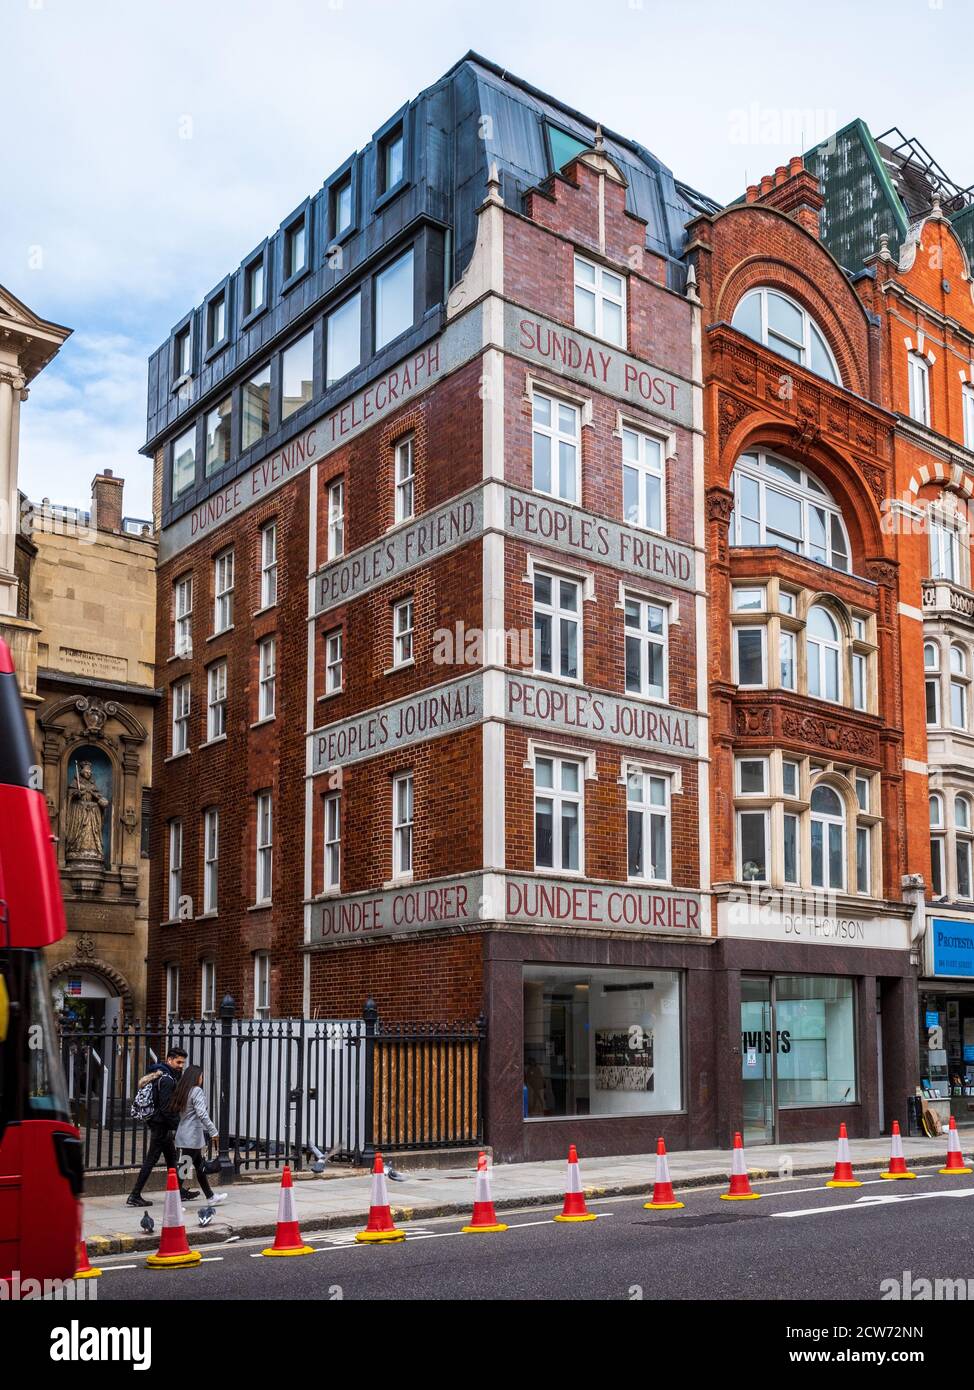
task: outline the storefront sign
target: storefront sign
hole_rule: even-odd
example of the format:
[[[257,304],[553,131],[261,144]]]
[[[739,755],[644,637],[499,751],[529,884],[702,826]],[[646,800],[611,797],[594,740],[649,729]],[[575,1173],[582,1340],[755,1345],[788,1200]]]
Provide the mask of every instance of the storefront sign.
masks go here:
[[[508,674],[506,678],[505,717],[517,723],[628,745],[633,748],[697,757],[697,716],[663,705],[657,705],[578,687],[561,685],[534,677]]]
[[[319,615],[340,603],[360,596],[378,586],[432,561],[481,535],[483,531],[483,492],[482,488],[424,515],[378,542],[360,549],[328,565],[316,575],[314,590],[314,613]]]
[[[930,923],[933,949],[933,972],[935,976],[974,977],[974,922],[933,918]]]
[[[527,312],[515,305],[505,304],[505,350],[549,368],[589,388],[621,397],[652,413],[688,426],[692,423],[691,388],[688,382],[650,365],[602,342],[591,339],[577,331]]]
[[[504,913],[508,921],[538,923],[576,927],[596,927],[654,932],[699,934],[699,896],[676,891],[635,888],[627,885],[611,885],[533,877],[508,877],[506,881]]]
[[[312,742],[312,771],[316,774],[333,767],[349,765],[400,748],[431,740],[461,730],[481,721],[483,714],[483,677],[478,673],[420,693],[320,729],[310,735]]]
[[[482,879],[479,875],[466,878],[436,881],[369,894],[357,894],[316,901],[311,906],[311,943],[316,944],[333,944],[341,941],[369,939],[419,931],[428,931],[476,922],[479,918]]]
[[[854,916],[840,908],[825,894],[817,905],[815,893],[796,894],[794,898],[764,889],[730,894],[718,903],[718,936],[765,940],[798,945],[819,945],[884,949],[910,949],[910,917],[877,916],[867,917]]]
[[[653,580],[671,586],[687,589],[695,587],[693,550],[666,538],[600,518],[543,496],[507,488],[505,516],[507,531],[511,534],[583,559],[614,566],[634,578]]]

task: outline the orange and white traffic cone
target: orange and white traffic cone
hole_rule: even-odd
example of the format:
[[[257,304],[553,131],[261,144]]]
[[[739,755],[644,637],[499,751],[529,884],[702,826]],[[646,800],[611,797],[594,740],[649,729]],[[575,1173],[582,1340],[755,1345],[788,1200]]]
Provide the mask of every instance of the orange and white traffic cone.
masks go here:
[[[682,1208],[684,1203],[676,1199],[669,1174],[668,1161],[664,1139],[659,1136],[657,1144],[656,1171],[652,1199],[644,1204],[644,1208],[652,1210]]]
[[[762,1195],[752,1191],[745,1163],[742,1137],[739,1132],[735,1132],[732,1160],[732,1170],[728,1192],[721,1194],[721,1200],[746,1200],[757,1199]]]
[[[405,1232],[395,1227],[392,1219],[386,1184],[382,1154],[377,1152],[374,1159],[369,1217],[366,1229],[356,1234],[355,1241],[362,1243],[375,1243],[400,1241],[405,1239]]]
[[[597,1214],[589,1212],[586,1207],[584,1195],[581,1185],[578,1158],[575,1145],[571,1143],[568,1155],[568,1179],[562,1212],[553,1218],[556,1222],[578,1223],[597,1219]]]
[[[961,1149],[956,1124],[955,1118],[952,1114],[949,1121],[947,1162],[945,1167],[937,1171],[941,1174],[945,1175],[964,1174],[971,1174],[974,1170],[966,1165]]]
[[[855,1178],[852,1168],[846,1123],[841,1121],[838,1140],[836,1161],[832,1178],[824,1186],[832,1188],[848,1188],[862,1185],[861,1181]]]
[[[313,1248],[305,1244],[299,1228],[294,1203],[292,1175],[289,1164],[285,1164],[282,1177],[274,1244],[262,1251],[263,1256],[281,1257],[307,1255],[313,1253]]]
[[[158,1252],[147,1257],[146,1264],[151,1267],[169,1267],[193,1265],[200,1262],[202,1256],[198,1250],[191,1250],[187,1241],[176,1169],[169,1167],[168,1172],[161,1237]]]
[[[87,1251],[86,1241],[83,1239],[78,1243],[76,1259],[76,1270],[73,1276],[75,1280],[101,1277],[102,1272],[100,1269],[93,1267],[90,1263]]]
[[[479,1156],[476,1175],[475,1199],[470,1223],[462,1228],[462,1233],[483,1233],[502,1232],[508,1229],[506,1225],[497,1221],[494,1205],[491,1196],[489,1172],[485,1153],[481,1152]]]
[[[882,1179],[915,1179],[917,1175],[907,1169],[904,1155],[899,1122],[894,1120],[892,1126],[891,1156],[888,1170],[879,1173]]]

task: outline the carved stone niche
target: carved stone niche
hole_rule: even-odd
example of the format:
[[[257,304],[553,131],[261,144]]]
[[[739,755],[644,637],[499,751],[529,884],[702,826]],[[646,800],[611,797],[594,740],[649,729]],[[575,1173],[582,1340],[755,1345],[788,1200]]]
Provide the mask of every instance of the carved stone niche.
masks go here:
[[[75,896],[136,899],[139,863],[138,808],[141,804],[140,768],[142,747],[148,739],[148,730],[130,709],[118,701],[76,694],[51,698],[38,713],[37,720],[45,794],[57,845],[58,860],[67,890]]]

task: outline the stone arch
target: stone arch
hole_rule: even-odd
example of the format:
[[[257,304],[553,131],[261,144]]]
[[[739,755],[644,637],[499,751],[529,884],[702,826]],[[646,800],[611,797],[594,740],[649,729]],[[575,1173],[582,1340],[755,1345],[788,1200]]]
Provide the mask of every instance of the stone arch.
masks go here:
[[[85,972],[97,975],[105,981],[122,1003],[124,1018],[130,1019],[133,1011],[132,990],[125,977],[116,969],[102,960],[85,955],[77,947],[74,955],[68,959],[58,962],[49,968],[49,981],[52,985],[59,976],[72,971]]]

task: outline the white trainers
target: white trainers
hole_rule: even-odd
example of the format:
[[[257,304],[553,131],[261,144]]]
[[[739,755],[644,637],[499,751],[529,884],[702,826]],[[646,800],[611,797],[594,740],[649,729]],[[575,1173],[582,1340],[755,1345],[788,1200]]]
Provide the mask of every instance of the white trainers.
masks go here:
[[[226,1201],[228,1193],[222,1192],[217,1192],[213,1197],[208,1200],[211,1205],[215,1205]]]

